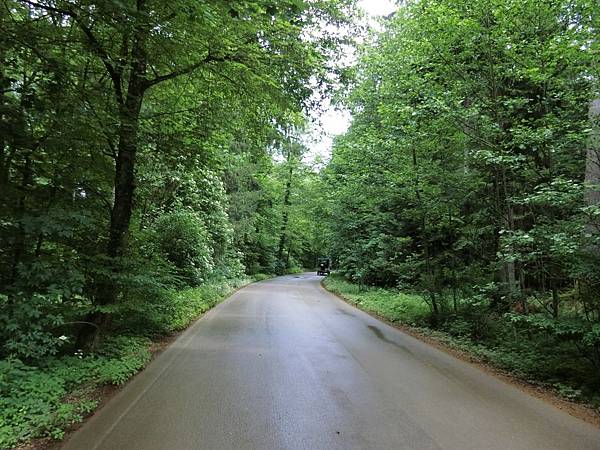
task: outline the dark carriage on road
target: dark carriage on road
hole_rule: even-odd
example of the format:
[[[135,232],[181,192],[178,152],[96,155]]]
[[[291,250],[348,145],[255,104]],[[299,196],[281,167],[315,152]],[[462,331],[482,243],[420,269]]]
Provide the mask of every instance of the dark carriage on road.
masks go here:
[[[317,275],[329,275],[331,270],[331,262],[330,258],[326,257],[320,257],[322,258],[318,258],[317,265]]]

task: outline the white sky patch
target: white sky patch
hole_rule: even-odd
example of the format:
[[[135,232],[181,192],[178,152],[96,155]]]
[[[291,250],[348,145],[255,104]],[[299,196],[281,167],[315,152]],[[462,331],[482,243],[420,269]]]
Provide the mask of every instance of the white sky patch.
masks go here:
[[[348,110],[339,110],[327,100],[326,108],[324,112],[320,115],[319,120],[310,127],[309,131],[304,137],[303,141],[309,149],[309,153],[305,156],[307,161],[320,165],[320,162],[329,160],[331,154],[334,137],[344,133],[348,130],[351,122],[351,116]],[[399,8],[393,0],[359,0],[358,5],[366,12],[368,21],[371,27],[378,29],[377,19],[381,17],[387,16]],[[354,54],[349,54],[345,58],[354,59]]]
[[[394,1],[386,0],[359,0],[358,5],[363,9],[371,16],[386,16],[390,14],[395,11],[398,7]]]

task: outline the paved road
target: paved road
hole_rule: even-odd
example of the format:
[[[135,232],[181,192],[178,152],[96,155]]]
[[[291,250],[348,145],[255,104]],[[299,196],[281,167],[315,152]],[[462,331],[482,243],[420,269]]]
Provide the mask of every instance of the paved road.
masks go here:
[[[277,278],[248,286],[205,315],[78,431],[65,445],[65,449],[234,449],[238,450],[299,449],[358,449],[553,450],[600,450],[600,430],[576,419],[440,351],[410,337],[349,306],[322,289],[316,276],[305,274]]]

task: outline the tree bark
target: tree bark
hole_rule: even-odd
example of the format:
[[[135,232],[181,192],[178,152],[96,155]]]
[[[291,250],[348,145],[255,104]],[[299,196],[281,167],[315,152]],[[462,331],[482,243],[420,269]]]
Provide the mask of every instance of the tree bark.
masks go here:
[[[282,264],[283,260],[283,255],[287,238],[287,228],[289,220],[289,208],[291,204],[290,200],[293,175],[292,154],[292,149],[290,148],[287,155],[288,171],[288,178],[286,182],[285,194],[284,195],[283,208],[282,229],[281,227],[280,240],[278,250],[278,259]],[[288,258],[289,261],[289,255]]]
[[[115,173],[114,184],[115,188],[114,203],[111,212],[108,243],[106,253],[113,260],[111,270],[117,273],[120,269],[118,259],[124,255],[127,247],[127,240],[132,212],[135,187],[135,165],[138,143],[139,116],[143,99],[143,89],[136,85],[136,78],[132,77],[125,108],[121,115],[118,150],[115,166]],[[110,324],[111,314],[105,311],[96,311],[88,318],[88,322],[95,324],[94,328],[85,328],[79,340],[79,346],[90,349],[95,348],[99,342],[100,332]],[[111,279],[106,279],[97,284],[96,306],[104,307],[118,302],[120,287]]]
[[[0,92],[0,191],[4,193],[8,183],[9,166],[10,160],[9,156],[7,153],[8,147],[6,142],[5,133],[8,132],[8,126],[4,112],[6,101],[4,92]],[[0,53],[0,89],[4,89],[8,87],[2,68],[4,64],[4,59]]]
[[[27,193],[33,179],[33,174],[31,166],[31,159],[29,153],[25,158],[25,159],[22,171],[22,179],[18,196],[16,211],[15,212],[19,222],[18,228],[15,235],[11,268],[11,273],[10,284],[12,284],[18,279],[18,268],[21,261],[25,255],[26,247],[26,235],[24,226],[22,222],[26,212]]]
[[[585,181],[586,187],[584,196],[585,202],[587,206],[592,206],[600,204],[600,113],[600,98],[592,101],[589,107],[589,119],[592,131],[589,138],[588,147],[586,154]],[[598,232],[597,226],[593,226],[589,231]]]
[[[557,288],[553,286],[552,289],[552,315],[554,319],[558,319],[559,315],[559,311],[560,299],[559,295],[558,290]]]
[[[138,146],[139,119],[145,92],[149,86],[146,79],[147,56],[145,50],[147,32],[143,25],[138,24],[135,31],[131,54],[131,66],[126,97],[122,104],[118,94],[116,99],[119,106],[119,123],[117,155],[115,163],[114,192],[114,201],[110,216],[109,235],[106,251],[107,256],[112,259],[112,271],[119,272],[119,266],[118,259],[124,255],[127,247],[127,240],[133,208],[133,202],[135,187],[135,164]],[[111,314],[104,310],[100,310],[92,313],[87,321],[95,326],[81,329],[78,341],[78,348],[94,349],[99,342],[100,334],[110,323]],[[97,307],[103,307],[117,303],[120,288],[112,279],[108,278],[98,282],[95,303]],[[143,11],[145,3],[143,0],[138,0],[138,12]],[[120,93],[120,87],[114,90]]]

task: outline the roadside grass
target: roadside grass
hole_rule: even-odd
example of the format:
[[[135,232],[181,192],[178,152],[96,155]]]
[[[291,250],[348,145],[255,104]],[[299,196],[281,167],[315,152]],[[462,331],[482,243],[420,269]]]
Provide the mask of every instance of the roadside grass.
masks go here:
[[[323,283],[328,290],[343,297],[352,303],[369,312],[375,313],[392,322],[397,322],[408,325],[415,326],[421,326],[425,324],[430,313],[429,308],[421,296],[415,294],[411,294],[379,288],[363,287],[348,281],[338,275],[332,274],[324,279]]]
[[[274,277],[275,275],[268,274],[262,273],[258,273],[252,276],[252,277],[254,281],[261,281],[269,279]]]
[[[186,328],[202,314],[226,298],[235,290],[253,281],[267,279],[270,275],[261,274],[253,277],[212,282],[198,287],[175,292],[169,292],[159,298],[132,303],[115,315],[115,327],[100,347],[93,354],[84,354],[75,348],[69,355],[49,358],[35,365],[30,365],[17,359],[0,360],[0,449],[8,449],[35,439],[62,439],[69,427],[84,420],[98,405],[98,391],[103,386],[122,385],[146,366],[152,355],[152,344]]]
[[[434,329],[432,325],[430,307],[421,295],[401,292],[396,290],[366,287],[360,287],[333,273],[322,282],[326,288],[367,312],[373,313],[389,321],[407,326],[418,333],[467,354],[474,360],[488,364],[530,384],[550,389],[563,398],[584,403],[591,406],[600,414],[600,383],[598,375],[573,342],[559,340],[545,333],[536,333],[516,327],[509,317],[490,312],[474,311],[462,302],[457,313],[447,313]]]

